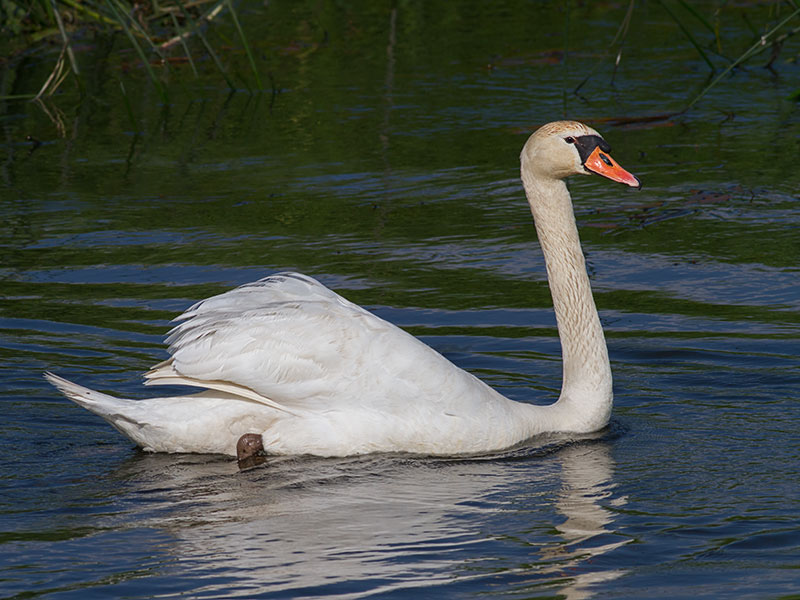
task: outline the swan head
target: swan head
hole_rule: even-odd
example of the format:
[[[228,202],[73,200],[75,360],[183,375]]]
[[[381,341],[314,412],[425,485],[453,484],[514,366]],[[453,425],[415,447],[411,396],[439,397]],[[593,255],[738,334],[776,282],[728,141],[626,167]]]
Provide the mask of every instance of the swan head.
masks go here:
[[[523,176],[528,172],[538,178],[547,179],[561,179],[576,174],[596,174],[632,187],[641,188],[641,184],[636,177],[621,167],[610,155],[610,146],[595,129],[575,121],[555,121],[542,126],[530,136],[522,151],[521,158],[521,165]]]

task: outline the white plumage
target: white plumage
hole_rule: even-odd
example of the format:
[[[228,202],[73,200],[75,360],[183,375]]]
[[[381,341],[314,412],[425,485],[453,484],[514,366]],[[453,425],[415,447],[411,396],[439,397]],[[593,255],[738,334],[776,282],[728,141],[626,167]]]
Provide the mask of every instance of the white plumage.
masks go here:
[[[477,453],[503,449],[544,431],[592,431],[606,426],[611,406],[611,382],[606,349],[583,263],[569,195],[559,176],[540,174],[547,161],[567,162],[571,172],[585,172],[582,158],[568,139],[598,134],[577,122],[557,122],[541,128],[530,139],[522,154],[522,176],[539,233],[555,240],[555,248],[542,239],[564,351],[565,380],[560,402],[545,407],[512,402],[404,331],[336,294],[310,277],[294,273],[277,274],[197,303],[183,314],[167,339],[171,358],[146,373],[146,385],[177,384],[204,388],[199,394],[134,401],[117,399],[88,389],[48,373],[46,377],[70,399],[101,416],[147,451],[236,454],[237,439],[247,433],[259,433],[267,453],[334,456],[391,451],[437,454]],[[618,181],[616,174],[600,173]]]

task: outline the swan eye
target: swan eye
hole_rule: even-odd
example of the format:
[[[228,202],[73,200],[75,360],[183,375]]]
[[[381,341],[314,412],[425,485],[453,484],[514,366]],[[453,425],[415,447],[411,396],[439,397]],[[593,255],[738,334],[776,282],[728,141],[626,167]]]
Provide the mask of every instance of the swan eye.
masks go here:
[[[575,142],[575,138],[571,136],[569,136],[565,138],[564,137],[564,141],[569,144],[574,144]]]

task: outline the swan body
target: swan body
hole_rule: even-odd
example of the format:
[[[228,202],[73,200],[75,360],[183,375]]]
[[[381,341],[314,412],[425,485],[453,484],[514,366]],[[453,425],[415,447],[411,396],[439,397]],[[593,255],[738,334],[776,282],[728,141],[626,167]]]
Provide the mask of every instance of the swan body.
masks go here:
[[[264,450],[269,454],[339,456],[379,452],[406,452],[433,455],[488,452],[503,449],[543,432],[591,432],[606,426],[612,407],[612,378],[603,333],[592,296],[569,194],[562,178],[572,174],[593,172],[637,188],[640,182],[608,157],[608,144],[592,129],[577,122],[561,121],[543,126],[530,137],[521,154],[521,175],[547,265],[563,352],[563,386],[558,402],[545,407],[511,401],[406,332],[345,299],[308,276],[283,272],[199,302],[182,314],[167,340],[171,357],[145,374],[146,385],[185,385],[204,389],[196,394],[140,400],[120,399],[89,389],[48,373],[45,377],[73,401],[100,416],[147,451],[237,454],[237,442],[246,434],[260,434]]]

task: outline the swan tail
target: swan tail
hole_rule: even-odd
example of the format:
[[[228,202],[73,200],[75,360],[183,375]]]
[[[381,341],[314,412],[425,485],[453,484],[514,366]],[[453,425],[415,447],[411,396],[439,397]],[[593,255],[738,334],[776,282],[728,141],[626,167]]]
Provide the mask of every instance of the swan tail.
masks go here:
[[[114,407],[130,401],[125,401],[77,384],[47,371],[44,375],[45,379],[69,399],[86,409],[105,418],[114,411]]]
[[[137,400],[118,398],[87,388],[48,372],[44,377],[71,401],[101,417],[117,430],[145,451],[176,453],[210,453],[237,456],[237,442],[243,434],[266,431],[276,419],[275,412],[265,408],[260,412],[254,413],[252,402],[242,397],[213,391],[187,396],[166,397]]]
[[[135,443],[146,449],[150,446],[146,431],[150,428],[149,424],[137,418],[138,404],[135,400],[117,398],[77,384],[47,371],[44,375],[45,379],[69,399],[80,406],[101,417]]]

